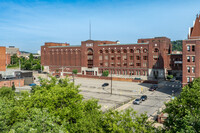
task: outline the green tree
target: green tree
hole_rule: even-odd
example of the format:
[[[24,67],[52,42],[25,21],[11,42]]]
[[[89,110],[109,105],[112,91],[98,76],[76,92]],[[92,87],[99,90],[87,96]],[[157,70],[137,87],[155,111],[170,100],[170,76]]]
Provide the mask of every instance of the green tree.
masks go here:
[[[76,69],[72,70],[73,75],[74,74],[77,74],[79,72],[77,71],[79,70]]]
[[[168,74],[167,79],[172,79],[173,77],[173,75],[169,75]]]
[[[27,70],[31,70],[32,66],[30,62],[26,62],[24,65],[24,69]]]
[[[182,40],[178,40],[174,41],[171,41],[172,45],[172,51],[182,51]]]
[[[29,56],[29,60],[32,62],[34,57],[33,56],[32,52]]]
[[[12,57],[11,55],[11,64],[18,64],[19,60],[19,59],[15,53]]]
[[[3,132],[43,132],[71,132],[69,133],[78,132],[101,132],[99,133],[116,132],[124,133],[127,132],[135,132],[139,133],[144,132],[154,132],[158,131],[152,126],[152,123],[147,121],[147,115],[144,114],[138,115],[132,110],[127,110],[124,112],[113,111],[109,111],[104,113],[100,110],[100,106],[98,105],[98,101],[94,99],[87,100],[83,100],[83,96],[79,92],[79,86],[75,86],[74,83],[69,81],[69,79],[61,79],[58,81],[55,77],[51,77],[50,81],[46,79],[41,79],[41,86],[36,86],[32,92],[33,93],[24,92],[19,96],[14,93],[10,88],[6,88],[0,89],[0,131]]]
[[[166,109],[163,111],[169,115],[164,124],[167,132],[184,132],[193,133],[200,132],[200,78],[199,78],[197,79],[196,79],[191,83],[183,87],[181,94],[178,97],[166,104]]]
[[[109,71],[108,70],[104,70],[106,71],[103,71],[102,76],[108,77],[107,76],[109,75]]]

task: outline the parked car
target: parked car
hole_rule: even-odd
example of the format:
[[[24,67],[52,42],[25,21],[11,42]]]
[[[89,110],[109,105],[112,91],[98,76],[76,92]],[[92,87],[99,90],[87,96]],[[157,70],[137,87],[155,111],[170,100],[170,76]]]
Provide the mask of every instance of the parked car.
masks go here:
[[[171,82],[175,82],[175,80],[177,79],[173,78],[169,81]]]
[[[141,80],[141,78],[137,77],[135,77],[134,80]]]
[[[109,83],[106,83],[102,84],[102,87],[105,87],[109,85]]]
[[[147,96],[146,95],[142,95],[140,99],[143,101],[147,100]]]
[[[152,85],[149,90],[150,91],[156,91],[154,90],[158,89],[158,85]]]
[[[30,84],[28,85],[30,86],[36,86],[36,84],[34,83]]]
[[[139,105],[142,101],[139,97],[137,100],[136,98],[133,102],[133,104],[138,104]]]

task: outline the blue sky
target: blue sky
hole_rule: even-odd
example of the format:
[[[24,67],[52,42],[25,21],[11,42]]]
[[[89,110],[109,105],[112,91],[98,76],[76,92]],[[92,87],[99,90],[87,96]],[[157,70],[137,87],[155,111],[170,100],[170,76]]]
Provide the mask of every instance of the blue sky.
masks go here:
[[[20,50],[32,52],[37,52],[44,43],[45,42],[67,42],[73,45],[80,45],[82,41],[89,39],[89,22],[91,19],[92,27],[92,39],[97,40],[109,40],[114,41],[118,40],[122,43],[134,43],[140,38],[147,38],[159,36],[164,36],[168,37],[172,40],[186,39],[190,25],[192,26],[197,13],[200,13],[200,0],[67,0],[69,1],[61,0],[42,0],[44,1],[36,0],[16,0],[12,1],[4,0],[0,0],[0,46],[15,46],[20,48]]]

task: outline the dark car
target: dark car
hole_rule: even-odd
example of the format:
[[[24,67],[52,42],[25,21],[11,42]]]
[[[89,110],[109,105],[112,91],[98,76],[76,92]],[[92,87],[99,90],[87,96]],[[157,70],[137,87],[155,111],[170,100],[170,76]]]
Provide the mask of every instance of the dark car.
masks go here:
[[[144,101],[148,98],[147,97],[146,95],[142,95],[140,99],[143,101]]]
[[[109,83],[106,83],[102,84],[102,87],[105,87],[109,85]]]
[[[133,104],[138,104],[139,105],[142,101],[139,97],[137,100],[136,98],[133,102]]]
[[[141,80],[141,78],[135,77],[134,80]]]
[[[158,85],[156,84],[154,84],[150,87],[149,91],[153,91],[157,89],[158,89]]]

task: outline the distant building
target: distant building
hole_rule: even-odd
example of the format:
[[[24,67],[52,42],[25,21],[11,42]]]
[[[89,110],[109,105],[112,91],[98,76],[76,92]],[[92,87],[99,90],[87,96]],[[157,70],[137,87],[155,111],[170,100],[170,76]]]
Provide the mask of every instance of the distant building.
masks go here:
[[[0,47],[0,71],[6,71],[6,47]]]
[[[200,14],[198,15],[197,16],[194,25],[190,28],[188,36],[188,39],[183,41],[183,78],[182,80],[183,86],[193,81],[195,78],[200,77],[200,43]]]
[[[169,38],[163,37],[154,37],[156,38],[143,39],[139,39],[137,43],[125,44],[121,44],[117,41],[98,41],[92,40],[82,41],[80,46],[71,46],[66,43],[45,43],[45,45],[41,47],[41,62],[44,67],[45,71],[52,73],[58,73],[58,72],[62,75],[71,74],[73,69],[77,69],[79,75],[92,75],[101,76],[103,71],[108,70],[114,76],[123,76],[140,77],[145,80],[164,79],[167,75],[169,70],[171,70],[170,61],[172,50],[171,42]],[[179,69],[182,70],[182,68]]]
[[[6,53],[10,55],[11,56],[13,56],[15,54],[19,57],[20,54],[19,49],[20,48],[15,48],[15,46],[8,46],[10,47],[6,48]]]

